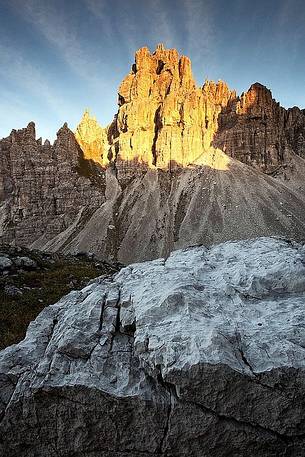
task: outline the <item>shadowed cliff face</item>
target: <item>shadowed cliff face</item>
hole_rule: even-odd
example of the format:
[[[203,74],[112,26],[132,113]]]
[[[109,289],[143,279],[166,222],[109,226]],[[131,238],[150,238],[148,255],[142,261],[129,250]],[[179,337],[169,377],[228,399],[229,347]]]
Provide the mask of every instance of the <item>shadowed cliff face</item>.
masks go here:
[[[79,214],[91,213],[103,203],[104,199],[102,187],[96,188],[87,176],[91,174],[95,176],[99,173],[93,170],[96,165],[92,166],[90,162],[82,160],[83,154],[75,139],[73,132],[65,125],[57,132],[57,139],[52,146],[47,139],[43,145],[40,139],[36,140],[34,123],[30,123],[26,128],[17,131],[13,130],[10,136],[0,141],[0,168],[1,224],[0,233],[2,242],[16,243],[22,245],[31,245],[36,239],[48,240],[71,225],[77,218]]]
[[[269,173],[277,172],[280,167],[287,166],[293,154],[305,157],[305,116],[303,111],[296,107],[287,110],[282,107],[273,99],[270,91],[257,82],[251,86],[249,91],[231,103],[224,107],[218,118],[218,129],[214,137],[213,144],[231,156],[245,163],[259,168],[263,171]]]
[[[0,241],[46,250],[69,252],[90,251],[103,258],[117,259],[124,263],[165,256],[174,249],[196,244],[210,244],[227,240],[249,238],[264,235],[281,235],[296,239],[305,239],[305,209],[304,112],[296,108],[286,110],[273,100],[271,92],[259,84],[254,84],[248,92],[239,97],[222,82],[206,82],[202,88],[197,88],[193,80],[190,61],[173,50],[166,50],[160,45],[152,55],[146,47],[136,53],[135,63],[119,88],[119,110],[111,125],[104,129],[86,111],[75,135],[65,126],[59,130],[55,145],[35,139],[35,125],[31,122],[26,129],[12,131],[11,135],[0,142]]]

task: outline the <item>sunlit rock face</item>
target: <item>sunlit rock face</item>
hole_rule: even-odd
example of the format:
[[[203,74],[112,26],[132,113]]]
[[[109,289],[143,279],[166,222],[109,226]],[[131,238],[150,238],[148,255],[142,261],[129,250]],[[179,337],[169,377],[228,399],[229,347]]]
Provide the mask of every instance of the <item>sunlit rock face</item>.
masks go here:
[[[219,163],[223,161],[222,167],[226,167],[226,158],[212,146],[211,142],[218,125],[218,116],[224,106],[236,97],[236,93],[229,90],[224,82],[207,82],[202,89],[196,87],[192,74],[190,58],[179,56],[175,49],[167,50],[160,44],[152,55],[147,48],[142,48],[136,53],[135,64],[120,86],[118,95],[119,111],[108,131],[110,158],[114,161],[119,174],[123,178],[131,175],[141,168],[154,167],[173,170],[176,166],[184,167],[190,165],[211,163],[215,154]],[[100,144],[104,144],[104,130],[101,129],[85,115],[76,131],[76,138],[87,156],[100,155]],[[100,138],[96,153],[94,151],[96,140],[100,135]],[[97,160],[105,165],[105,154],[102,159]]]
[[[142,169],[154,167],[171,170],[181,167],[204,164],[210,161],[210,157],[217,156],[219,161],[225,161],[221,152],[268,173],[290,165],[292,154],[305,155],[305,112],[297,108],[285,110],[272,97],[270,90],[258,83],[252,85],[248,91],[239,97],[223,82],[206,81],[202,88],[196,86],[192,74],[190,58],[179,55],[175,49],[166,49],[160,44],[153,54],[146,47],[138,50],[130,72],[120,85],[118,94],[119,110],[109,129],[103,129],[85,114],[76,133],[76,137],[86,156],[95,157],[98,162],[105,166],[109,161],[114,163],[121,178],[130,177]]]
[[[84,153],[84,158],[87,160],[91,160],[103,166],[109,165],[108,154],[108,149],[107,134],[106,129],[102,128],[98,123],[95,118],[90,116],[89,110],[86,110],[77,128],[75,133],[75,137],[77,141]]]
[[[59,457],[140,457],[146,456],[199,457],[304,457],[305,435],[305,320],[304,309],[305,287],[305,251],[303,245],[272,238],[261,238],[239,242],[229,242],[211,247],[194,247],[172,253],[170,258],[130,265],[111,278],[100,277],[81,291],[74,291],[55,304],[46,308],[29,327],[25,340],[0,352],[0,455],[7,457]]]
[[[190,59],[179,55],[175,49],[166,50],[160,45],[152,55],[147,48],[140,49],[136,54],[136,58],[131,72],[124,80],[119,89],[119,101],[120,107],[118,113],[116,134],[118,143],[117,162],[118,169],[123,168],[125,163],[134,159],[161,168],[172,168],[176,165],[185,167],[194,163],[200,164],[203,155],[212,155],[211,140],[217,127],[217,117],[222,105],[227,103],[229,99],[235,97],[235,93],[229,91],[225,83],[217,83],[211,92],[197,88],[193,79]]]

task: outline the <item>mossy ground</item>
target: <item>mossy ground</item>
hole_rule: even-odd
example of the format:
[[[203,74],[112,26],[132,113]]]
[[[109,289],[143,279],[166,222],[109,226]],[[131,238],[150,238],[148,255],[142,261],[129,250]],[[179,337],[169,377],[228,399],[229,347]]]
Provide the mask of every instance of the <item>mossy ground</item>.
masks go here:
[[[79,289],[85,286],[89,280],[103,274],[112,274],[116,269],[103,262],[96,263],[84,258],[81,259],[72,257],[67,258],[57,256],[56,260],[51,259],[43,260],[43,256],[35,255],[30,255],[32,259],[36,260],[39,267],[36,271],[26,271],[12,275],[0,277],[0,349],[4,348],[20,341],[24,338],[29,323],[34,320],[41,310],[45,307],[56,302],[63,296],[74,289]],[[12,297],[7,295],[4,291],[5,285],[14,285],[22,290],[22,295]]]

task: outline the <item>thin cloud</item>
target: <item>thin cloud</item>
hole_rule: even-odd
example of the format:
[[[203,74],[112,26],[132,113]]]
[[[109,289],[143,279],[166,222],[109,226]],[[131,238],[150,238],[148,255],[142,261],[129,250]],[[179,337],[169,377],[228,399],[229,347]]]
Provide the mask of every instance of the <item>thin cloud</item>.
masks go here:
[[[67,17],[63,9],[59,11],[54,2],[47,2],[39,0],[28,0],[25,2],[22,0],[13,0],[12,3],[17,11],[43,35],[48,42],[59,51],[60,55],[69,67],[80,77],[87,80],[91,83],[100,87],[102,83],[101,79],[97,76],[99,73],[98,67],[101,62],[96,56],[90,56],[87,51],[80,42],[77,24],[73,24],[71,17]]]
[[[18,53],[15,48],[11,50],[8,46],[0,45],[0,58],[1,62],[0,71],[0,75],[4,78],[14,82],[25,91],[29,92],[34,96],[43,100],[46,105],[56,114],[60,114],[61,109],[64,105],[63,101],[54,91],[47,81],[46,76],[39,71],[38,68],[26,61],[22,54]]]
[[[89,11],[93,13],[95,15],[101,18],[104,18],[107,4],[106,1],[102,0],[84,0],[84,2],[87,6]]]
[[[107,11],[107,0],[83,0],[84,5],[93,16],[100,21],[101,25],[101,29],[103,37],[103,39],[110,40],[114,40],[115,38],[113,31],[113,29],[109,15]],[[109,6],[109,1],[108,4]]]
[[[192,61],[203,69],[205,64],[205,58],[211,59],[214,53],[215,33],[215,29],[213,13],[213,6],[210,0],[182,0],[182,4],[185,14],[185,24],[187,36],[186,35],[187,50],[188,54],[192,56]]]
[[[166,47],[177,47],[177,29],[173,25],[170,19],[169,11],[165,6],[166,2],[159,0],[150,0],[149,3],[151,8],[152,18],[152,22],[153,26],[150,32],[154,39],[156,35],[159,41],[163,41]]]
[[[121,30],[122,40],[127,48],[129,55],[133,55],[139,45],[144,46],[150,43],[155,44],[162,41],[166,47],[177,47],[177,32],[171,19],[168,7],[168,2],[161,0],[147,0],[138,6],[137,1],[131,2],[133,7],[134,14],[130,15],[130,7],[126,1],[123,7],[119,9],[117,19]]]
[[[137,18],[138,11],[134,14],[130,14],[130,5],[128,5],[128,2],[123,2],[121,7],[115,11],[115,16],[111,16],[113,22],[112,24],[117,34],[116,38],[120,43],[130,57],[134,55],[137,47],[137,42],[139,26],[139,22]]]
[[[143,46],[149,43],[163,42],[168,47],[177,47],[176,39],[177,35],[168,7],[168,2],[160,0],[148,0],[140,3],[136,0],[122,2],[114,0],[110,8],[108,3],[104,0],[83,0],[88,10],[92,14],[100,21],[103,34],[113,45],[119,41],[120,45],[125,49],[128,55],[132,57],[139,46]]]
[[[304,30],[305,24],[305,14],[303,0],[285,0],[278,9],[277,16],[277,20],[274,27],[275,34],[278,43],[277,48],[282,49],[282,41],[284,41],[284,45],[289,45],[289,52],[291,61],[295,63],[299,61],[299,57],[304,40],[305,34]]]

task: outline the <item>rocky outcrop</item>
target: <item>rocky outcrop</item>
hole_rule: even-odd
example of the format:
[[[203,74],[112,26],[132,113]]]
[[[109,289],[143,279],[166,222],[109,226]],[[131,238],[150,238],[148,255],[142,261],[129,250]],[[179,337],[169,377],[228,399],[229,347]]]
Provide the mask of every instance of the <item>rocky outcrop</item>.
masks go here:
[[[249,165],[258,167],[263,171],[270,173],[278,172],[281,167],[289,165],[293,153],[305,158],[305,116],[303,111],[296,107],[287,110],[280,106],[272,97],[271,91],[257,82],[251,86],[249,90],[233,103],[228,105],[221,113],[218,120],[218,129],[214,137],[213,144],[231,156]]]
[[[107,131],[99,125],[95,117],[91,117],[89,112],[90,111],[86,110],[77,128],[75,133],[75,137],[82,150],[84,154],[84,159],[100,164],[103,166],[109,165],[108,152]]]
[[[177,168],[171,171],[154,168],[138,169],[129,181],[110,166],[105,169],[91,160],[85,160],[71,132],[65,127],[59,131],[58,139],[53,146],[48,143],[42,145],[34,136],[34,131],[29,135],[29,128],[15,133],[1,142],[2,177],[1,241],[23,245],[51,252],[61,251],[65,253],[92,252],[102,259],[118,260],[125,263],[167,256],[172,250],[199,243],[210,244],[231,239],[241,239],[265,235],[281,235],[296,239],[305,239],[305,213],[305,168],[303,159],[296,156],[294,168],[290,172],[290,180],[283,181],[279,178],[267,176],[233,159],[221,152],[211,155],[204,155],[205,165]]]
[[[0,141],[0,181],[1,213],[0,236],[2,242],[13,242],[20,245],[30,245],[38,239],[46,241],[65,229],[73,223],[80,213],[85,213],[89,215],[103,203],[104,199],[102,186],[98,190],[89,178],[91,171],[89,164],[84,160],[82,151],[78,145],[72,132],[66,124],[57,132],[57,139],[52,146],[47,139],[43,145],[40,140],[35,138],[35,126],[32,121],[26,128],[18,131],[13,130],[10,136]]]
[[[1,398],[0,453],[8,457],[39,456],[137,456],[141,455],[235,457],[303,456],[305,441],[305,390],[304,331],[305,255],[304,246],[278,239],[262,238],[255,240],[227,243],[209,248],[197,247],[175,252],[168,258],[127,267],[111,279],[98,279],[81,291],[72,292],[57,303],[45,309],[29,327],[25,341],[0,352],[0,394]]]
[[[120,179],[128,178],[136,173],[140,169],[152,168],[173,169],[190,165],[204,165],[215,154],[219,155],[219,161],[225,160],[220,153],[210,144],[217,129],[217,118],[223,107],[236,98],[236,91],[230,91],[225,83],[220,81],[216,84],[209,81],[202,89],[196,87],[192,74],[190,58],[183,56],[179,56],[175,49],[166,49],[160,44],[152,55],[147,48],[142,48],[136,53],[135,62],[130,72],[120,85],[118,97],[119,109],[114,121],[108,131],[108,138],[110,150],[110,157],[115,164]]]
[[[120,86],[118,97],[119,109],[111,126],[105,130],[97,126],[95,120],[89,120],[86,112],[77,130],[76,136],[81,146],[93,157],[96,152],[98,162],[106,165],[110,162],[115,164],[120,178],[131,178],[140,170],[154,167],[172,170],[176,168],[204,164],[215,154],[223,161],[221,152],[268,173],[283,171],[289,166],[293,155],[305,156],[305,113],[296,107],[287,110],[280,106],[273,98],[270,90],[258,83],[253,84],[247,92],[239,96],[223,82],[206,81],[202,88],[196,86],[192,74],[190,58],[179,55],[175,49],[166,49],[160,44],[154,53],[150,53],[149,48],[142,48],[137,51],[131,70]],[[101,149],[109,151],[107,158]],[[107,130],[107,142],[104,137]]]

